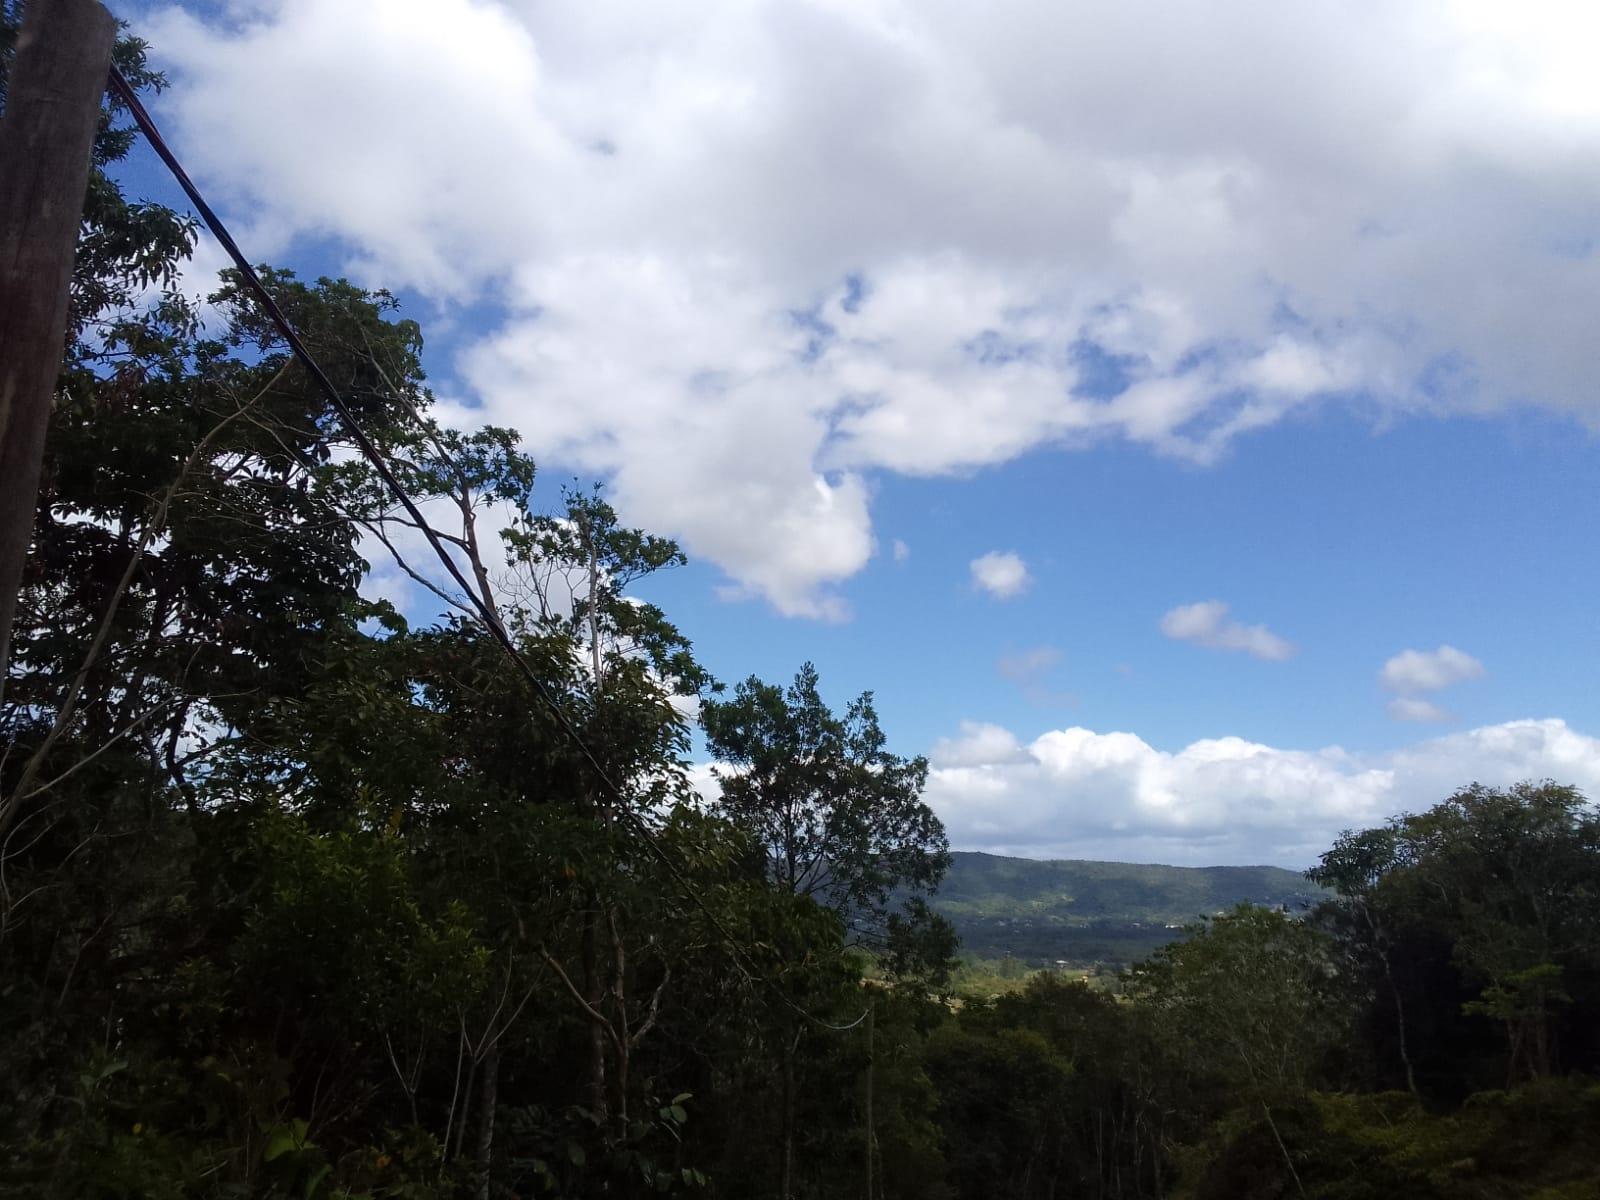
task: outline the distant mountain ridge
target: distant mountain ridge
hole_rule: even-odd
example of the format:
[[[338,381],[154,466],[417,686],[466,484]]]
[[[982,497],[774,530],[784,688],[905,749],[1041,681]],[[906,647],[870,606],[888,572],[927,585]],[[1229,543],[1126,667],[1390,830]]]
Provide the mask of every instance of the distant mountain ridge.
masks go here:
[[[1037,966],[1064,962],[1075,966],[1118,965],[1140,958],[1181,934],[1181,927],[1245,901],[1300,912],[1328,894],[1299,873],[1276,867],[1185,867],[1078,860],[1031,860],[974,852],[953,852],[950,870],[930,904],[956,926],[964,951],[982,958],[1016,957]]]

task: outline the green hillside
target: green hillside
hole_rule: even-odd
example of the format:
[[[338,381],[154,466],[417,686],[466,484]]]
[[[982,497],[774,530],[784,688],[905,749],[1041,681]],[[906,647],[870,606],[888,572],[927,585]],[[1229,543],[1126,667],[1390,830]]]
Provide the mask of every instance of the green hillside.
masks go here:
[[[984,959],[1014,957],[1036,967],[1062,962],[1077,966],[1126,963],[1181,935],[1181,927],[1245,901],[1300,911],[1324,894],[1297,872],[1274,867],[1181,867],[1074,860],[1041,861],[958,851],[932,905],[956,925],[965,954]]]

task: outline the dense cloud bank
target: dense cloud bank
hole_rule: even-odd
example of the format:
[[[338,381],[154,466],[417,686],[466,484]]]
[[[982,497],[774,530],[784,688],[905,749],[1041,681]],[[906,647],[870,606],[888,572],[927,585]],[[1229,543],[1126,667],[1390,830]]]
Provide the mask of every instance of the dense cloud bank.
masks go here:
[[[843,617],[839,587],[876,553],[869,482],[876,471],[936,476],[1001,463],[1039,445],[1074,447],[1113,437],[1205,463],[1242,435],[1329,399],[1393,411],[1482,412],[1526,402],[1593,420],[1591,300],[1600,284],[1592,200],[1600,181],[1600,98],[1587,54],[1600,19],[1590,6],[1445,2],[1170,6],[862,2],[530,5],[473,0],[254,0],[189,13],[165,9],[142,26],[174,75],[165,110],[203,181],[247,217],[259,254],[278,255],[301,237],[333,238],[358,276],[489,314],[458,362],[462,422],[490,418],[523,430],[536,454],[609,476],[624,517],[672,535],[728,572],[731,593],[764,597],[785,614]]]
[[[1181,865],[1266,864],[1305,868],[1342,830],[1376,825],[1392,815],[1428,808],[1471,781],[1500,786],[1525,779],[1553,778],[1600,797],[1600,740],[1578,733],[1558,719],[1515,721],[1454,733],[1381,754],[1355,754],[1335,746],[1313,751],[1279,749],[1234,737],[1200,740],[1174,752],[1156,749],[1134,734],[1071,728],[1047,732],[1027,743],[996,725],[972,723],[934,748],[927,798],[945,823],[954,847],[1039,858],[1063,857],[1175,863]]]

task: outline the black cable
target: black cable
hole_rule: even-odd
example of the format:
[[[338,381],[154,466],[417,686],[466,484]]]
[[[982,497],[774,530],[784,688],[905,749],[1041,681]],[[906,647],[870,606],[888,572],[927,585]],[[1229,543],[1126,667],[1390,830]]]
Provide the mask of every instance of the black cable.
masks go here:
[[[109,74],[110,87],[129,110],[142,133],[193,204],[291,350],[312,377],[365,458],[419,530],[491,634],[591,768],[604,791],[616,801],[617,811],[641,836],[645,843],[723,938],[741,973],[750,981],[768,982],[786,1005],[810,1021],[834,1030],[845,1031],[859,1025],[867,1013],[846,1025],[836,1025],[814,1016],[778,990],[775,981],[737,961],[741,953],[734,938],[701,898],[643,820],[631,808],[561,704],[520,653],[495,611],[467,580],[435,530],[431,526],[296,331],[214,210],[210,207],[181,164],[119,68],[113,62]]]
[[[312,376],[364,456],[421,531],[458,586],[462,589],[499,643],[521,662],[514,646],[494,611],[470,586],[456,563],[365,432],[328,376],[324,372],[215,212],[211,209],[170,148],[119,69],[113,63],[110,73],[111,86],[128,108],[150,144],[174,176],[214,236],[231,257],[237,269],[295,355]],[[520,663],[531,682],[542,690],[542,684],[524,662]]]
[[[222,222],[185,171],[116,64],[109,70],[112,88],[129,109],[142,132],[192,202],[298,360],[307,369],[363,455],[424,536],[433,551],[502,649],[508,654],[538,696],[544,701],[606,788],[621,801],[621,794],[557,701],[517,649],[496,613],[469,582],[443,543],[366,433],[336,388],[311,353]]]

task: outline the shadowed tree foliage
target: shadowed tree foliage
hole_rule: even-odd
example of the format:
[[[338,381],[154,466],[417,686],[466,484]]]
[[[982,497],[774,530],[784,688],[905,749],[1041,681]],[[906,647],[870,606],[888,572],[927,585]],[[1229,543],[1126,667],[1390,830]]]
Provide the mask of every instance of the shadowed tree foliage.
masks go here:
[[[1477,1088],[1551,1076],[1567,1065],[1590,1071],[1600,1065],[1600,1043],[1590,1022],[1576,1016],[1600,1001],[1600,817],[1576,789],[1544,782],[1497,790],[1473,785],[1423,813],[1401,816],[1381,828],[1344,834],[1310,875],[1338,893],[1321,914],[1348,943],[1384,1004],[1375,1006],[1368,1028],[1384,1062],[1397,1060],[1421,1095],[1456,1099]]]

